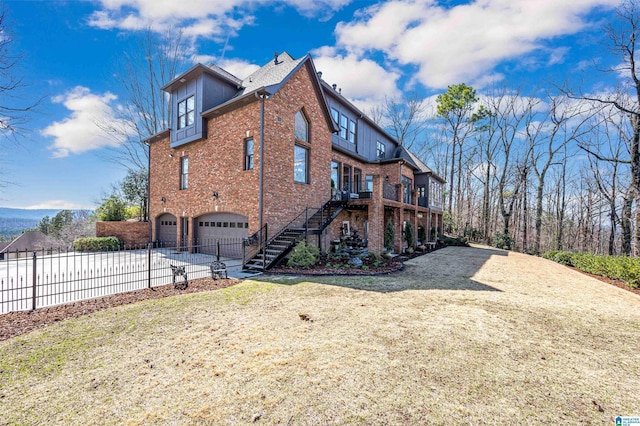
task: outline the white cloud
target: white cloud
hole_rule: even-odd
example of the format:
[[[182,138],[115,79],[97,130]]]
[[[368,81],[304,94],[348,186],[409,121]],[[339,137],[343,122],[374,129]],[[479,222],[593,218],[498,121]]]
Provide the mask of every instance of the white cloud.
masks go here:
[[[254,22],[250,12],[257,7],[290,6],[306,17],[320,17],[325,20],[336,11],[348,4],[352,0],[280,0],[275,2],[268,0],[190,0],[187,5],[184,1],[168,0],[99,0],[101,9],[93,12],[88,21],[89,25],[104,29],[138,30],[150,26],[159,29],[171,26],[182,28],[186,36],[197,37],[216,37],[229,34],[233,35],[243,26]]]
[[[223,59],[214,63],[237,77],[243,79],[247,77],[256,70],[260,68],[260,66],[253,64],[241,59]]]
[[[418,65],[417,79],[427,87],[444,89],[448,85],[463,82],[481,85],[499,80],[504,77],[492,70],[500,61],[516,59],[534,51],[546,49],[545,41],[555,37],[574,33],[587,26],[582,17],[597,6],[614,7],[620,0],[519,0],[477,0],[470,3],[447,8],[441,6],[434,0],[398,0],[372,6],[361,11],[353,22],[339,24],[336,28],[338,47],[361,56],[369,52],[380,52],[402,65]],[[549,51],[549,63],[559,62],[567,51]]]
[[[54,97],[52,102],[63,104],[71,113],[67,118],[53,123],[41,131],[42,135],[55,138],[50,148],[53,152],[54,157],[65,157],[71,154],[76,154],[109,146],[113,147],[117,146],[122,142],[107,134],[99,125],[108,123],[112,125],[122,120],[115,119],[114,110],[111,104],[118,98],[113,94],[107,92],[103,94],[93,94],[87,87],[77,86],[65,94]],[[122,128],[127,128],[122,122]]]
[[[387,70],[372,60],[359,58],[354,54],[340,55],[331,49],[325,47],[314,51],[318,56],[313,58],[317,70],[323,72],[322,79],[330,84],[336,84],[338,88],[342,88],[342,95],[353,101],[358,107],[366,111],[373,106],[379,104],[384,101],[385,97],[394,98],[400,95],[397,85],[400,73],[393,70]]]
[[[48,200],[37,204],[28,206],[22,208],[29,209],[57,209],[64,210],[62,209],[77,210],[90,210],[94,208],[81,205],[76,203],[63,200]]]

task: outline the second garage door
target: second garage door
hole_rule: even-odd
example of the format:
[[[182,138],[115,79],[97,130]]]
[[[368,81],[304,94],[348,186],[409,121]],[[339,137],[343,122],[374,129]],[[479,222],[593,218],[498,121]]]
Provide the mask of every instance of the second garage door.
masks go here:
[[[248,233],[248,218],[242,215],[233,213],[212,213],[198,217],[195,224],[196,232],[196,244],[202,247],[201,252],[206,253],[214,253],[219,242],[220,244],[221,256],[238,257],[241,252],[242,239],[247,237]]]

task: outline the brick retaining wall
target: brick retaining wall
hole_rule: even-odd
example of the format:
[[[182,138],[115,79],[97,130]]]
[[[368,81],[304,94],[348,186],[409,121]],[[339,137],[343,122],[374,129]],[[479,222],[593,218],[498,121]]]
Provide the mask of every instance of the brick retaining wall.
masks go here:
[[[143,246],[151,241],[150,234],[150,226],[149,222],[126,222],[98,221],[96,224],[96,237],[103,237],[114,236],[120,238],[124,243],[125,247],[130,246]]]

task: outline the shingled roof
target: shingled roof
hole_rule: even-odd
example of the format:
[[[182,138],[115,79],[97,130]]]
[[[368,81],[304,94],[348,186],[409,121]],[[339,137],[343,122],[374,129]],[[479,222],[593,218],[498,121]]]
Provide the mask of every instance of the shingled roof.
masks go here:
[[[243,89],[238,92],[237,96],[241,96],[263,87],[270,93],[275,93],[287,79],[309,56],[307,55],[297,60],[284,51],[283,53],[274,55],[274,59],[257,70],[242,81]]]

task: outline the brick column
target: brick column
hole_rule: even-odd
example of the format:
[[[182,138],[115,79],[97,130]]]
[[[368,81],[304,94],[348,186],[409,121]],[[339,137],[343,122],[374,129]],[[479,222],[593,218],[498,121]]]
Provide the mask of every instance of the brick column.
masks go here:
[[[369,233],[368,238],[368,247],[369,251],[378,254],[382,253],[384,249],[384,232],[386,224],[384,222],[384,207],[382,202],[383,182],[379,175],[373,175],[373,183],[372,202],[369,204],[368,211]]]
[[[394,208],[393,214],[394,230],[394,250],[397,254],[402,252],[403,239],[402,241],[403,219],[403,208]]]

